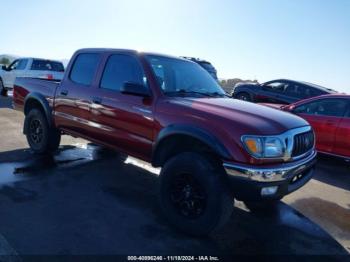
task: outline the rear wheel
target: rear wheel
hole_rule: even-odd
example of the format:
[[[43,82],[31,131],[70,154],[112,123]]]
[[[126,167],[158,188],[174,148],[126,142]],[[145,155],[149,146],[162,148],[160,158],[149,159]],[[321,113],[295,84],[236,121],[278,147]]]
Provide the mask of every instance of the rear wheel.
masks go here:
[[[29,145],[32,150],[36,153],[41,154],[45,153],[52,152],[58,149],[60,143],[61,135],[59,131],[55,128],[50,127],[45,116],[41,110],[37,109],[33,109],[25,116],[25,123],[26,137]]]
[[[4,86],[3,83],[2,79],[0,79],[0,94],[3,96],[7,96],[7,91]]]
[[[247,101],[251,102],[252,100],[251,96],[247,93],[245,92],[241,93],[240,92],[237,96],[237,99],[244,100],[242,101]]]
[[[234,200],[224,182],[224,177],[221,170],[207,158],[197,153],[185,152],[173,157],[165,163],[160,175],[160,203],[166,217],[175,227],[188,234],[199,236],[207,235],[218,231],[221,227],[227,223],[233,211],[234,204]]]

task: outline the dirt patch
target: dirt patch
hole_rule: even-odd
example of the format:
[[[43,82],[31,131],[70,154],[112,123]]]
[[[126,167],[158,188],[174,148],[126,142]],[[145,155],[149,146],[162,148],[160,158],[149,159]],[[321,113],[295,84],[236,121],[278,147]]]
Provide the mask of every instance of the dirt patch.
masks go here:
[[[350,209],[345,208],[335,203],[318,198],[313,197],[313,198],[300,199],[291,204],[292,206],[300,211],[305,215],[317,223],[332,235],[337,238],[345,239],[345,246],[349,252],[350,250]]]

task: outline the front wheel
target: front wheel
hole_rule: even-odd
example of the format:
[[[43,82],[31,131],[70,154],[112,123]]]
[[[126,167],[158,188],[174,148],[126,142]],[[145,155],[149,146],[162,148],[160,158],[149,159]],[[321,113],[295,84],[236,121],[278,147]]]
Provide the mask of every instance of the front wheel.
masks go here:
[[[41,154],[45,153],[52,152],[58,149],[60,142],[61,136],[60,132],[56,128],[50,127],[46,118],[42,111],[38,109],[33,109],[25,116],[25,124],[26,136],[28,143],[30,147],[34,152],[34,153]]]
[[[4,86],[1,78],[0,80],[0,94],[3,96],[7,96],[7,91]]]
[[[165,163],[160,175],[160,204],[166,217],[175,227],[188,234],[198,236],[208,235],[217,231],[228,221],[233,211],[234,205],[234,200],[225,183],[222,171],[213,164],[210,159],[197,153],[185,152],[173,157]]]

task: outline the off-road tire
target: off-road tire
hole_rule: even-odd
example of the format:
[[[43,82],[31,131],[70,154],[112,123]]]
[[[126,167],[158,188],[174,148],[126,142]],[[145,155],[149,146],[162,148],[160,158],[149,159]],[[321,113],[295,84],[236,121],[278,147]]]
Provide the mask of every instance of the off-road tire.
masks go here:
[[[25,126],[27,142],[34,153],[39,154],[50,153],[56,151],[58,148],[60,143],[61,137],[60,131],[58,129],[49,126],[47,119],[43,112],[41,110],[34,108],[36,109],[31,109],[25,118]]]
[[[161,171],[160,178],[160,192],[159,196],[160,204],[166,217],[170,223],[180,230],[190,235],[199,236],[203,236],[212,234],[220,230],[229,220],[233,211],[234,205],[234,199],[225,182],[225,175],[223,170],[210,158],[197,153],[189,152],[184,152],[173,157],[166,162]],[[196,188],[192,193],[196,191],[201,192],[202,196],[205,196],[205,201],[200,198],[196,198],[196,204],[188,205],[174,204],[174,192],[185,192],[182,190],[177,190],[176,181],[186,175],[193,178],[195,186],[191,188]],[[195,213],[195,217],[191,217],[180,209],[185,206],[190,207],[197,207],[198,209]],[[199,208],[201,205],[205,208]],[[201,210],[203,212],[196,212]]]

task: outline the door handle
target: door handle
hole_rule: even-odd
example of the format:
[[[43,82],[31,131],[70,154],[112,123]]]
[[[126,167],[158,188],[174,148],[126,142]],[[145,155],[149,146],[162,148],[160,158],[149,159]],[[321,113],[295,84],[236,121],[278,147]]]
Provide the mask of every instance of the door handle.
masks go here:
[[[101,104],[102,103],[102,99],[98,97],[93,97],[92,100],[93,103],[96,104]]]
[[[68,90],[63,90],[59,93],[63,96],[67,96],[68,94]]]

